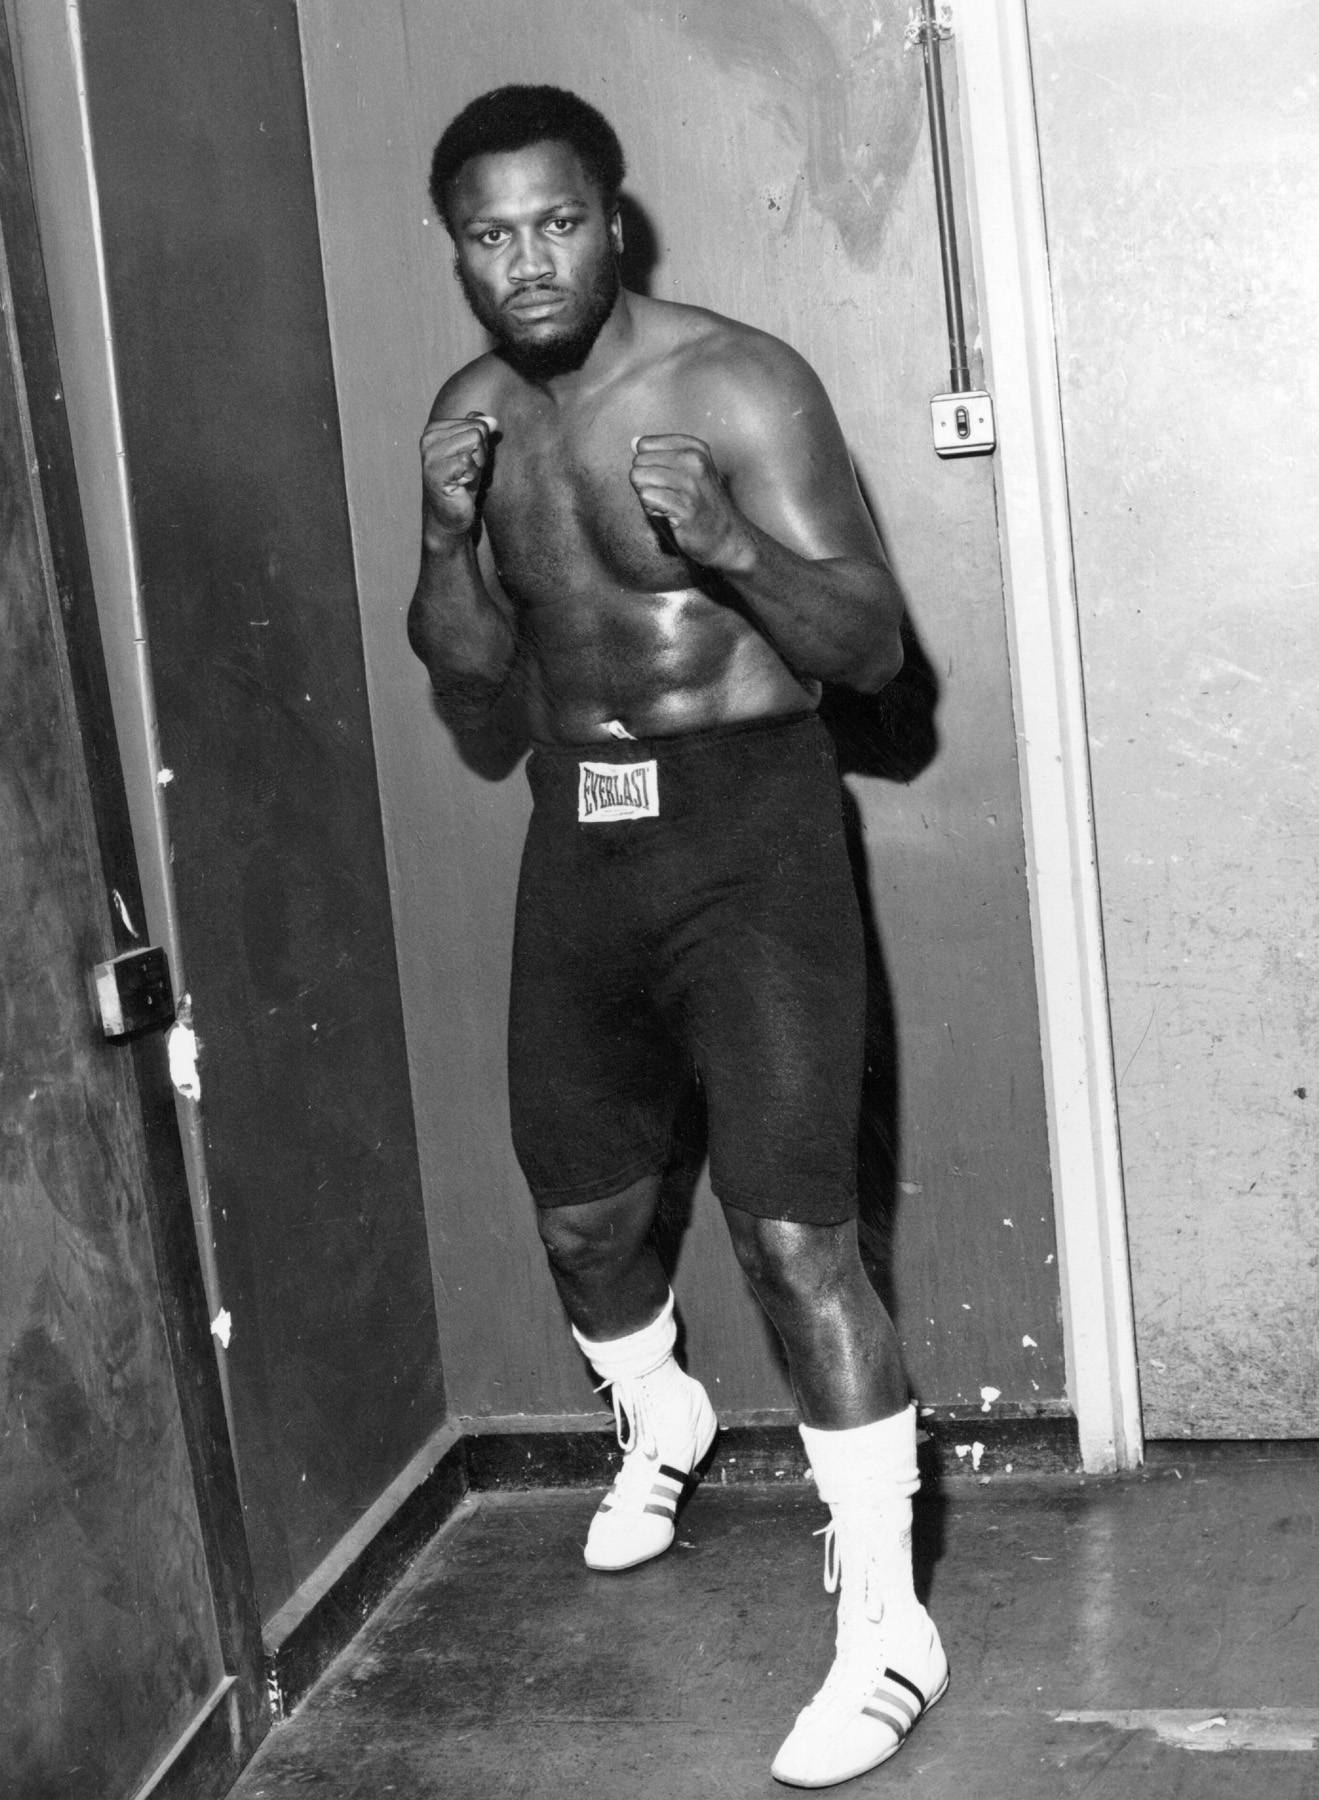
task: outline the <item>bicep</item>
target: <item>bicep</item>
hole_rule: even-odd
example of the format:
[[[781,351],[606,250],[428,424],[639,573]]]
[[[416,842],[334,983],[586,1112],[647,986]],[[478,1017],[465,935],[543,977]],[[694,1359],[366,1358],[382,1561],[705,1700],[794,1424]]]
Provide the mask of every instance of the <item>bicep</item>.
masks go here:
[[[789,549],[811,561],[850,556],[883,563],[883,554],[875,528],[860,492],[844,437],[821,381],[795,353],[786,352],[777,364],[757,371],[755,379],[743,385],[732,422],[736,426],[722,461],[731,497],[747,518]]]

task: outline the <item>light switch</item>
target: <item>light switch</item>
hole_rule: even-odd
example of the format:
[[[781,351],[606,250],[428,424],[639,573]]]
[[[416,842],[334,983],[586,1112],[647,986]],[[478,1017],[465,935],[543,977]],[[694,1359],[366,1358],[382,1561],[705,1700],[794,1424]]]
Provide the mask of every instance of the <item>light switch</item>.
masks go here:
[[[149,947],[130,951],[95,966],[92,972],[101,1025],[106,1037],[113,1039],[125,1038],[149,1029],[167,1027],[174,1019],[175,1011],[170,972],[166,952],[161,947]]]
[[[931,402],[934,449],[942,458],[986,453],[994,450],[996,439],[992,397],[985,391],[975,391],[942,394],[934,397]]]

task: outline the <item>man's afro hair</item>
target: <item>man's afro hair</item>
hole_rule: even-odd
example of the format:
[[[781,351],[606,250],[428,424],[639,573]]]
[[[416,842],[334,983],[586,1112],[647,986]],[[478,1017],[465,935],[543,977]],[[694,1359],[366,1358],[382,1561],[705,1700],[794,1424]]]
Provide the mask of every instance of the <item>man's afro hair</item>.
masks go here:
[[[476,156],[516,151],[547,140],[565,142],[574,150],[609,204],[616,198],[625,176],[624,156],[618,137],[606,119],[591,105],[569,91],[547,85],[514,85],[493,89],[470,102],[448,125],[434,149],[428,190],[436,211],[451,230],[446,205],[449,189],[465,164]]]

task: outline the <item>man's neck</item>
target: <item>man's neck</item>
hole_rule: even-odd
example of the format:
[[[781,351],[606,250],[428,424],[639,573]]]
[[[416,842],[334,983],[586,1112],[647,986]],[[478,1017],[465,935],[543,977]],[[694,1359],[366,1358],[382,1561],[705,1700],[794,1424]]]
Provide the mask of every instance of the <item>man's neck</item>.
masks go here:
[[[577,369],[549,377],[536,383],[556,404],[574,405],[596,390],[612,381],[633,358],[637,349],[636,296],[620,287],[613,306],[584,361]]]

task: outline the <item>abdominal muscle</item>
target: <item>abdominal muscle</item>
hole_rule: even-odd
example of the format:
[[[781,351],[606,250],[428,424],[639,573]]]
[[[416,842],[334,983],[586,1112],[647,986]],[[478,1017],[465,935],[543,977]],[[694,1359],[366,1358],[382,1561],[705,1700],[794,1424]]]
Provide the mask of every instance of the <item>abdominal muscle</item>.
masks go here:
[[[737,594],[712,572],[698,570],[642,513],[627,478],[631,411],[618,418],[599,408],[577,433],[565,433],[559,420],[552,434],[524,415],[498,446],[485,514],[492,570],[516,613],[527,724],[541,741],[579,743],[611,738],[619,724],[632,736],[671,735],[766,716],[814,709],[819,684],[799,680],[746,612]],[[659,413],[689,424],[678,401],[669,399]]]
[[[607,740],[618,735],[617,726],[636,738],[692,732],[724,724],[815,709],[820,684],[797,679],[767,640],[740,612],[696,588],[657,592],[615,592],[606,596],[576,596],[520,607],[527,717],[532,736],[548,742],[577,743]]]

